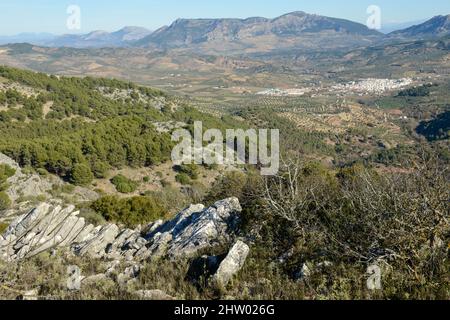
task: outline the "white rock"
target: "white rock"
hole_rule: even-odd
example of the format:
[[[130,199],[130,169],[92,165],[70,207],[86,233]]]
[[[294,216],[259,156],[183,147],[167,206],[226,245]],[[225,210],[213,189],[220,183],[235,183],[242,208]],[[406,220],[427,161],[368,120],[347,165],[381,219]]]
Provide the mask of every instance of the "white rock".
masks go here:
[[[248,245],[241,241],[237,241],[235,245],[231,249],[225,259],[221,262],[217,271],[213,277],[213,281],[214,281],[223,286],[226,286],[233,276],[242,269],[249,253],[250,249]]]

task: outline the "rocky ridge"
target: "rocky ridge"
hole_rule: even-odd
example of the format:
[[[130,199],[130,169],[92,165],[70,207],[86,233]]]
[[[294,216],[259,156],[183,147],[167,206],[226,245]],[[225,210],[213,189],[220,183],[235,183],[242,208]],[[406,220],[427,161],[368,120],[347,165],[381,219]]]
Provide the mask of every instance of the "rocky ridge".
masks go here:
[[[0,259],[7,261],[14,261],[33,257],[45,251],[58,248],[67,248],[71,253],[82,256],[87,255],[94,257],[114,260],[139,261],[165,256],[172,258],[193,257],[200,250],[218,244],[224,244],[230,242],[239,221],[239,214],[242,210],[237,198],[230,198],[217,202],[207,209],[202,205],[192,205],[179,213],[175,218],[166,222],[158,221],[148,226],[144,234],[140,230],[122,229],[114,223],[96,227],[86,222],[79,214],[72,205],[64,208],[60,205],[54,206],[44,202],[31,211],[16,218],[0,238]]]

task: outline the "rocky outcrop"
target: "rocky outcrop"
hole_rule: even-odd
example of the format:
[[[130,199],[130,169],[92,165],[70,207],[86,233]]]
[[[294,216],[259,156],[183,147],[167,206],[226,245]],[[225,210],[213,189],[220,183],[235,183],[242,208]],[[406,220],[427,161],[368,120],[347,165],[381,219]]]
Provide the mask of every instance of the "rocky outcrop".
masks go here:
[[[7,180],[9,186],[5,191],[8,196],[14,203],[14,209],[1,213],[0,211],[1,216],[11,216],[18,210],[16,209],[30,208],[29,204],[25,203],[17,203],[19,199],[34,198],[41,197],[48,198],[52,197],[52,203],[62,204],[63,200],[51,194],[52,189],[66,185],[66,183],[58,177],[51,175],[42,176],[35,173],[27,173],[12,159],[4,154],[0,153],[0,164],[5,164],[15,169],[15,174]],[[99,197],[97,193],[86,188],[76,186],[71,193],[71,196],[78,201],[91,201],[95,200]]]
[[[164,256],[174,258],[195,256],[199,250],[218,244],[225,244],[231,242],[239,221],[239,214],[242,210],[237,198],[230,198],[218,202],[206,209],[203,205],[193,205],[179,213],[174,219],[166,222],[159,221],[144,229],[149,231],[143,235],[140,231],[120,228],[114,224],[95,227],[85,222],[84,218],[80,217],[74,206],[62,207],[43,203],[28,213],[20,216],[12,222],[4,234],[0,236],[0,259],[11,261],[29,258],[45,251],[57,248],[66,248],[75,254],[115,260],[141,261],[151,258],[158,258]]]
[[[11,187],[6,190],[7,195],[9,196],[11,200],[15,201],[22,196],[35,196],[42,195],[47,196],[49,195],[48,190],[51,190],[53,184],[49,181],[36,174],[24,174],[21,169],[19,165],[12,159],[1,153],[0,154],[0,164],[5,164],[15,169],[16,171],[14,175],[8,179],[8,182]]]
[[[235,214],[242,211],[238,198],[231,198],[217,202],[212,206],[206,209],[201,205],[197,205],[191,206],[177,215],[174,220],[168,222],[162,225],[149,235],[151,245],[150,246],[152,254],[158,254],[166,252],[169,257],[192,257],[200,250],[217,244],[230,242],[230,233],[236,229],[240,217]]]

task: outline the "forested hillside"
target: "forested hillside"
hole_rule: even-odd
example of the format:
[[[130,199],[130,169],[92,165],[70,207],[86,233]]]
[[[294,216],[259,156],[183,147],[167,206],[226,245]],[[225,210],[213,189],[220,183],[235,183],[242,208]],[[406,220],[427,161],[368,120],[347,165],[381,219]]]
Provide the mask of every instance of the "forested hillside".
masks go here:
[[[173,146],[168,132],[159,132],[154,124],[175,121],[185,123],[188,127],[193,123],[193,119],[203,120],[205,127],[223,128],[234,125],[230,119],[213,117],[199,112],[191,107],[175,102],[161,91],[121,81],[104,79],[59,77],[4,67],[0,67],[0,79],[6,90],[0,92],[0,151],[13,158],[23,167],[30,166],[36,169],[43,168],[76,184],[87,184],[94,177],[103,178],[107,170],[125,166],[138,167],[154,165],[168,160]]]

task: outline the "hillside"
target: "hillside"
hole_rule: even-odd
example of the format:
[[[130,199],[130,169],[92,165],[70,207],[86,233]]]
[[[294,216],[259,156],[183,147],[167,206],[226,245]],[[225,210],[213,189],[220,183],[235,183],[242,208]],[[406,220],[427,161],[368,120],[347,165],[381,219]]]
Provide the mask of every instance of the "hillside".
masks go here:
[[[202,113],[196,101],[125,81],[104,78],[56,76],[2,66],[0,70],[0,266],[0,296],[11,299],[332,299],[343,297],[358,299],[448,299],[449,201],[448,162],[448,136],[440,136],[438,141],[421,139],[414,131],[420,120],[433,118],[448,103],[449,82],[443,78],[425,90],[408,90],[399,92],[398,81],[382,79],[346,84],[329,81],[311,94],[296,97],[253,95],[243,98],[232,108],[220,109],[220,99],[205,102],[218,116]],[[204,128],[276,128],[280,130],[280,147],[284,161],[277,176],[261,177],[258,166],[172,165],[170,155],[173,145],[169,134],[176,128],[192,129],[193,121],[202,121]],[[387,265],[382,290],[374,291],[366,286],[367,267]],[[241,68],[244,62],[203,56],[202,61]],[[42,48],[25,45],[8,46],[16,55],[38,53]],[[425,128],[431,131],[448,128],[448,116]],[[87,54],[92,50],[61,49],[50,54]],[[386,90],[372,91],[370,86],[388,83]],[[67,274],[68,268],[83,277],[75,278]],[[425,285],[418,277],[429,279]],[[250,75],[259,66],[251,66]],[[423,151],[430,157],[423,160]],[[428,261],[437,267],[431,270]]]
[[[412,26],[408,28],[390,33],[389,36],[394,37],[422,38],[441,37],[445,36],[450,34],[450,15],[439,15],[441,16],[436,16],[429,20],[417,25]]]

